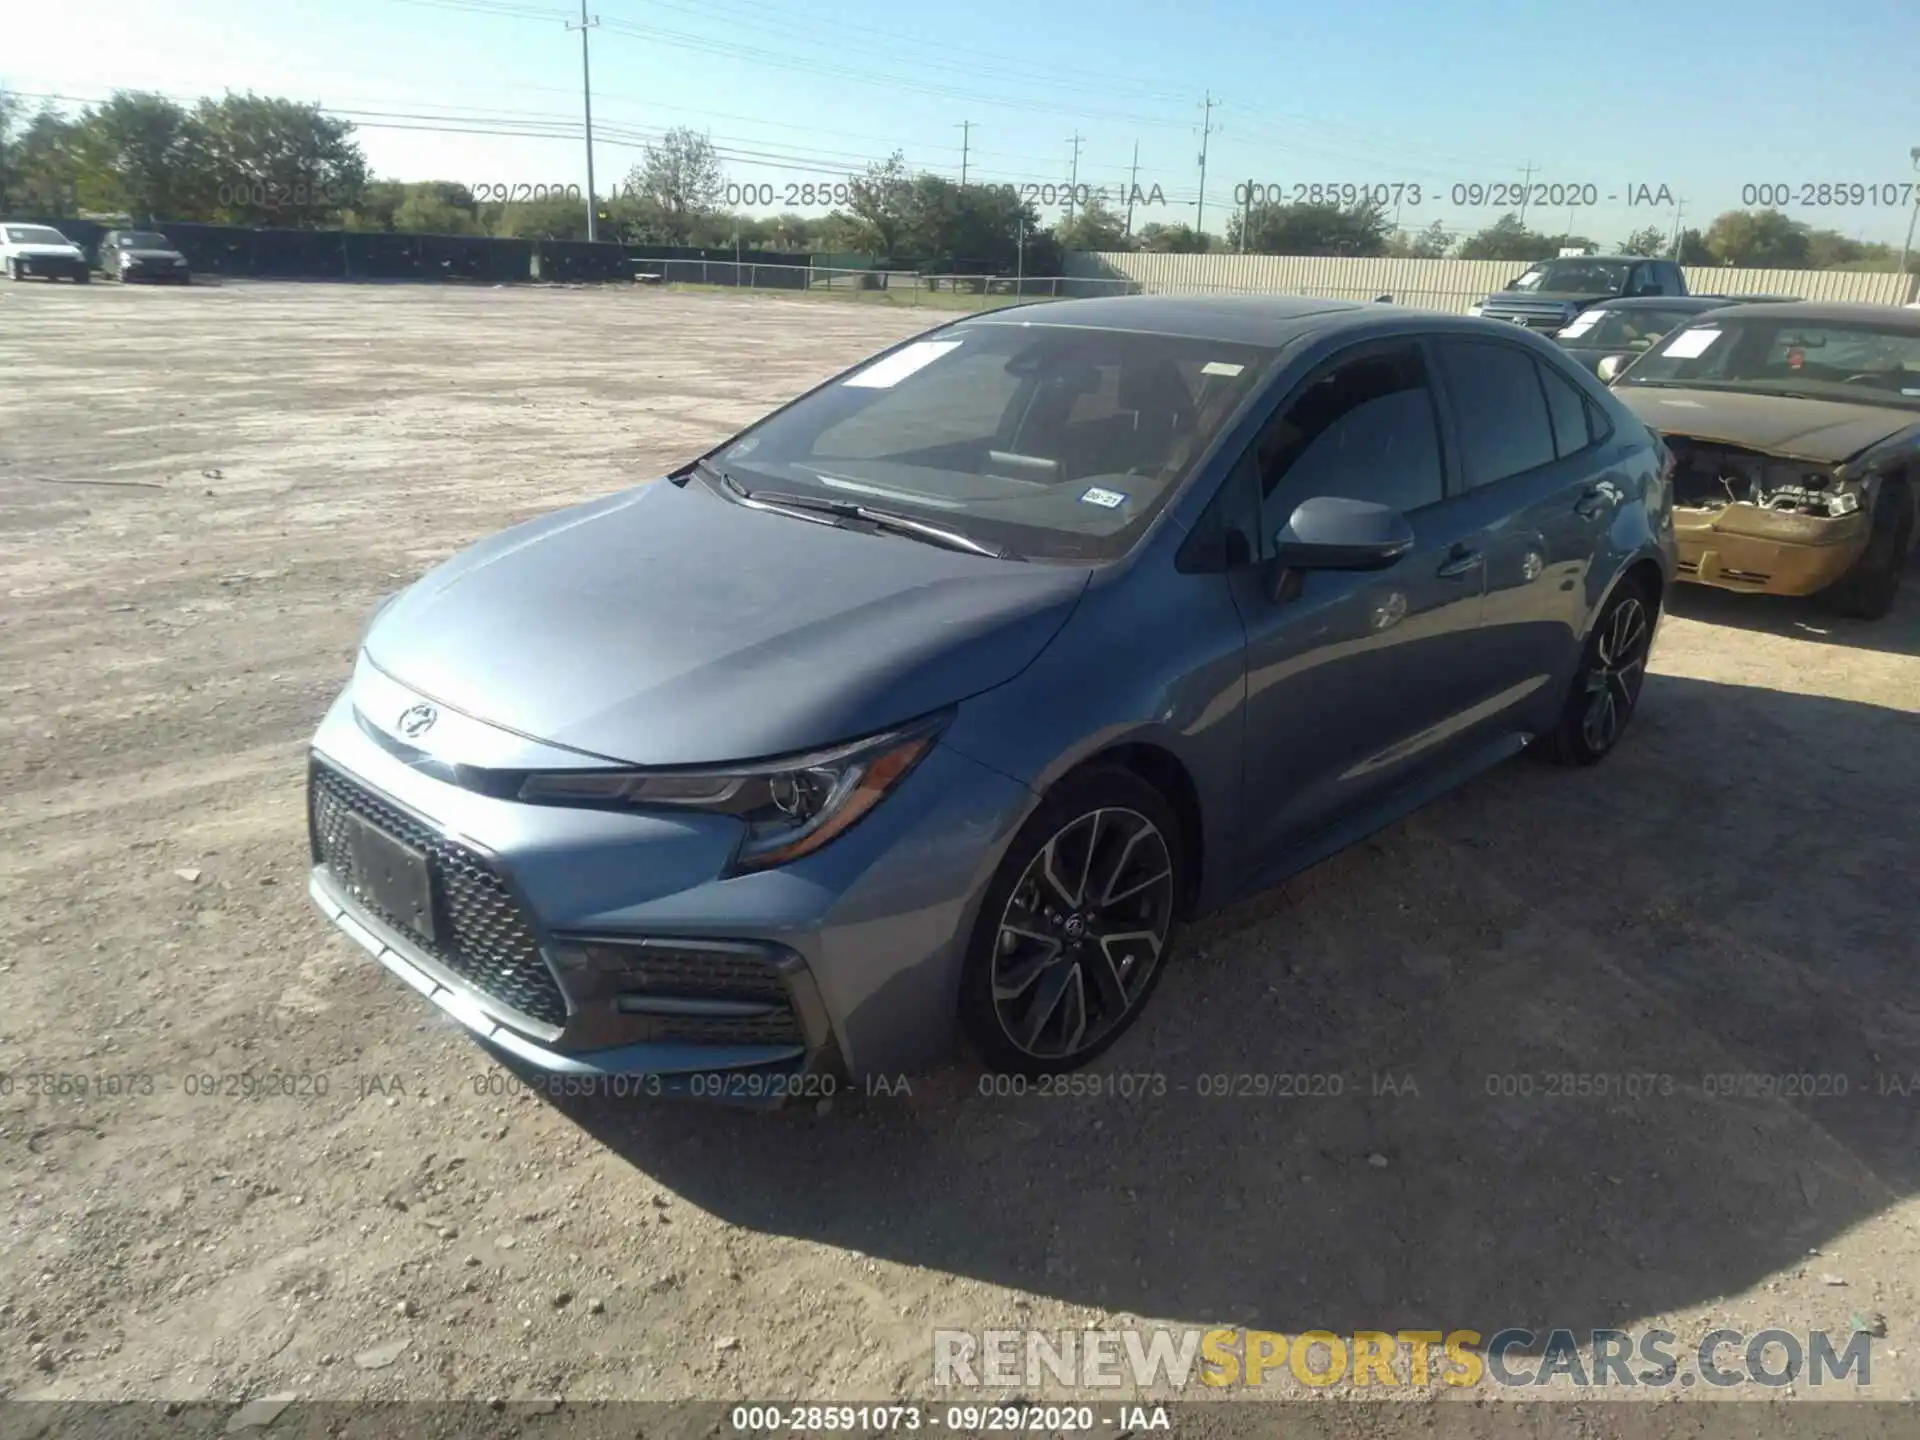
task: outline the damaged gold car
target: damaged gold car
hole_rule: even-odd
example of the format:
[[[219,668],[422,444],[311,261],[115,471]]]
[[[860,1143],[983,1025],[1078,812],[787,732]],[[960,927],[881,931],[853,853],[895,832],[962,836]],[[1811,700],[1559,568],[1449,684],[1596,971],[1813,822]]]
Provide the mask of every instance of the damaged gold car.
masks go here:
[[[1915,538],[1920,492],[1920,311],[1888,306],[1802,302],[1752,305],[1702,315],[1635,359],[1602,363],[1616,393],[1673,451],[1673,515],[1678,554],[1676,579],[1735,591],[1816,597],[1835,613],[1874,620],[1890,612]]]

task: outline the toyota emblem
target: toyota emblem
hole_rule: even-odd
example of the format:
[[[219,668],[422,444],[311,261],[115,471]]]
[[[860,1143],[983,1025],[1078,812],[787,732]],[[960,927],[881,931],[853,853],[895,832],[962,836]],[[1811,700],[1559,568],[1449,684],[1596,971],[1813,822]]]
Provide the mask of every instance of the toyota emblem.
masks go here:
[[[415,704],[402,713],[397,723],[398,731],[407,739],[417,738],[433,727],[438,717],[437,708],[429,704]]]

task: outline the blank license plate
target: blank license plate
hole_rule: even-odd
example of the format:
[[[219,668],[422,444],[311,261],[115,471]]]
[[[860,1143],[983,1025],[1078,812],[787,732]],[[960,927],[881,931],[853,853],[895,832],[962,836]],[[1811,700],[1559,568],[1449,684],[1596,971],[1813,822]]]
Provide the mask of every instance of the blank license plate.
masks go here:
[[[437,939],[431,870],[425,853],[398,840],[357,816],[348,816],[348,842],[352,865],[351,887],[362,900],[422,938]]]

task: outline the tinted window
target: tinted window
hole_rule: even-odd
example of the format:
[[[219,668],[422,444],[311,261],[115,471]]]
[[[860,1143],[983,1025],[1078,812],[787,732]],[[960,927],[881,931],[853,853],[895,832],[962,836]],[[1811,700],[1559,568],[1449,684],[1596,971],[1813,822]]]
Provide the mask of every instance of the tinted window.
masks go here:
[[[1471,341],[1444,341],[1439,347],[1443,371],[1458,423],[1467,486],[1488,485],[1554,461],[1556,455],[1552,427],[1534,359],[1516,348],[1495,343]]]
[[[1444,474],[1433,399],[1418,348],[1408,345],[1335,362],[1294,397],[1257,443],[1256,458],[1262,490],[1262,529],[1269,538],[1305,499],[1324,495],[1367,500],[1410,513],[1444,498]]]
[[[1571,382],[1547,365],[1538,366],[1547,400],[1557,454],[1563,458],[1587,448],[1592,439],[1589,430],[1588,403]]]

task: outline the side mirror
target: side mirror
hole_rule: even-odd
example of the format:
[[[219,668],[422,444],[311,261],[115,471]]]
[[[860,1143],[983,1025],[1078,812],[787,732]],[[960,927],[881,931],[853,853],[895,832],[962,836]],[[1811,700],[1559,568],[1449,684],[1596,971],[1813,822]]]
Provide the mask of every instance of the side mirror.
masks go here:
[[[1626,354],[1611,354],[1602,358],[1596,367],[1597,377],[1605,383],[1611,383],[1627,366],[1634,357]]]
[[[1413,548],[1416,536],[1403,514],[1385,505],[1346,498],[1322,496],[1304,500],[1274,537],[1275,565],[1280,572],[1315,570],[1378,570],[1392,565]]]

